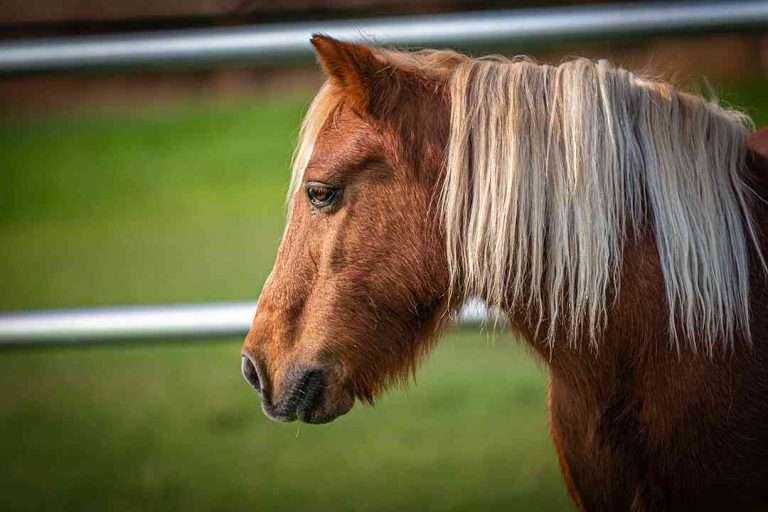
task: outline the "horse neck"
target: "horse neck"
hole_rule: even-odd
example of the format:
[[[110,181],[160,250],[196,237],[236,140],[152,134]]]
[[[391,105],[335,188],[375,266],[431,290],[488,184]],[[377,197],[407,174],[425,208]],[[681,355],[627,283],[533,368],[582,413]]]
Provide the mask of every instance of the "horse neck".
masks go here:
[[[714,353],[708,353],[703,347],[703,340],[681,340],[677,347],[670,338],[664,280],[653,233],[648,229],[637,239],[628,236],[621,270],[618,294],[606,301],[608,309],[606,327],[592,340],[587,333],[571,332],[569,318],[538,321],[542,312],[514,306],[505,309],[512,324],[547,365],[553,377],[565,385],[597,400],[604,400],[615,394],[617,383],[625,385],[637,378],[649,382],[682,372],[710,375],[720,372],[719,366],[726,360],[731,364],[747,364],[755,355],[747,342],[737,339],[731,349],[724,343],[714,343]],[[764,143],[764,155],[753,150],[748,161],[752,185],[759,196],[768,199],[768,130],[764,130],[758,140]],[[752,312],[763,311],[768,300],[768,284],[760,266],[757,254],[753,251],[750,260]],[[753,212],[757,227],[763,233],[763,251],[768,250],[768,205],[756,199]],[[761,314],[752,314],[753,343],[768,341],[768,318]],[[548,321],[554,321],[555,340],[547,340]]]
[[[627,373],[627,367],[634,366],[640,361],[656,358],[661,354],[676,358],[678,354],[667,336],[668,328],[663,276],[652,234],[648,233],[636,240],[629,239],[624,255],[618,296],[607,299],[608,308],[605,328],[592,337],[585,328],[579,332],[571,331],[569,318],[565,316],[554,319],[543,318],[541,310],[515,305],[505,308],[511,324],[542,359],[554,375],[581,389],[592,389],[596,392],[609,391],[618,375]],[[552,340],[548,336],[550,330],[555,333]]]

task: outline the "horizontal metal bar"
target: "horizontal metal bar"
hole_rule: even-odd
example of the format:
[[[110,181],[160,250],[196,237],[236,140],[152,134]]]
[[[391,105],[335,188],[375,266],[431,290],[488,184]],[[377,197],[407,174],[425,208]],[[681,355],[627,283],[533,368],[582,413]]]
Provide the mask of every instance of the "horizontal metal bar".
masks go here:
[[[236,61],[253,63],[283,61],[288,58],[306,58],[312,55],[309,39],[313,33],[323,33],[350,41],[367,40],[379,43],[412,46],[430,46],[447,45],[459,47],[494,43],[518,44],[569,39],[619,37],[686,32],[706,32],[732,30],[765,29],[768,22],[768,1],[748,1],[658,2],[490,11],[446,14],[264,25],[237,28],[195,29],[115,35],[44,39],[0,43],[0,73],[102,68],[116,66],[139,66],[176,64],[199,65]]]
[[[209,304],[185,304],[43,311],[8,313],[0,314],[0,348],[9,347],[61,344],[104,343],[125,340],[158,340],[180,338],[203,338],[242,337],[248,331],[256,309],[255,304],[250,302],[228,302]],[[470,301],[462,309],[458,320],[463,323],[476,324],[486,320],[487,311],[483,304],[477,301]]]

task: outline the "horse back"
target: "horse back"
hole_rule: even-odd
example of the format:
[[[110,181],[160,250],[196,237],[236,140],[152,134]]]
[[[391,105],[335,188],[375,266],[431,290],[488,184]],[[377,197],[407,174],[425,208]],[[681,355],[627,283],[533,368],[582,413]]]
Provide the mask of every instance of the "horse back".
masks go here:
[[[766,218],[768,215],[768,127],[756,131],[748,138],[748,146],[749,150],[747,159],[747,163],[751,180],[751,184],[762,201],[758,200],[759,204],[755,205],[757,221],[763,225],[767,223]],[[768,240],[765,236],[763,240]]]
[[[758,170],[763,173],[768,173],[768,127],[756,131],[748,138],[748,145],[753,157],[757,159],[756,165]]]

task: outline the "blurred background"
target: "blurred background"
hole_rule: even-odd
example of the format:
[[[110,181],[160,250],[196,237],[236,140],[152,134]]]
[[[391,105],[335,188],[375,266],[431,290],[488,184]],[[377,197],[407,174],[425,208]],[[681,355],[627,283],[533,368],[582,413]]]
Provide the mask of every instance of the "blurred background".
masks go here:
[[[0,350],[0,510],[450,510],[571,509],[548,434],[546,415],[546,377],[543,367],[510,335],[466,327],[451,330],[410,387],[389,392],[374,408],[358,406],[346,416],[325,427],[272,423],[262,415],[258,398],[239,377],[239,340],[173,340],[73,347],[17,348]],[[0,75],[0,311],[97,306],[256,299],[270,270],[283,225],[290,156],[304,110],[323,79],[313,62],[296,60],[278,64],[216,66],[208,69],[168,67],[145,69]],[[585,2],[433,0],[415,3],[397,0],[147,0],[100,2],[93,0],[4,0],[0,5],[0,41],[155,30],[575,4]],[[768,31],[741,32],[494,46],[488,50],[509,54],[527,53],[546,63],[577,55],[606,58],[630,69],[670,80],[684,88],[716,94],[727,104],[745,109],[760,127],[768,124]]]

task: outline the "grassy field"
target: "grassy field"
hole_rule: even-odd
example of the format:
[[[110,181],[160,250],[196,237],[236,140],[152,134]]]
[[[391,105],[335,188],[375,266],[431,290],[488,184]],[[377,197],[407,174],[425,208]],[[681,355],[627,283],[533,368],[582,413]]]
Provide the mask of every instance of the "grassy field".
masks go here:
[[[411,388],[389,392],[374,408],[359,407],[333,424],[319,427],[271,423],[261,415],[257,398],[239,378],[239,340],[75,348],[0,352],[0,504],[2,510],[373,510],[561,510],[570,508],[547,433],[544,371],[523,348],[504,334],[494,339],[470,329],[450,332]],[[0,310],[140,303],[254,299],[269,270],[282,227],[282,206],[291,146],[307,97],[278,100],[243,99],[231,102],[176,106],[149,111],[78,114],[35,120],[4,120],[0,126],[2,157],[0,211]],[[759,125],[768,123],[768,100],[763,82],[727,87],[723,95],[733,103],[749,107]]]

